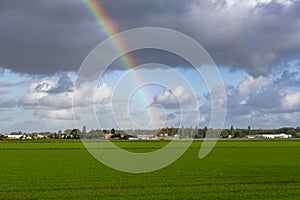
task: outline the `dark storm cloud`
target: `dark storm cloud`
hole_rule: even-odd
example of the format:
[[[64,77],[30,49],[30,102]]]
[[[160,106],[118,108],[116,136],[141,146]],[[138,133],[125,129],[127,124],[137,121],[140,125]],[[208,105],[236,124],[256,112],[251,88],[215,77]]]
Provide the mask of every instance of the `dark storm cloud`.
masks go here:
[[[91,23],[88,23],[86,15],[77,1],[69,1],[49,0],[41,1],[33,0],[25,1],[9,0],[0,2],[0,24],[1,28],[0,37],[0,66],[11,69],[14,71],[32,74],[44,74],[55,73],[64,70],[74,70],[79,67],[82,60],[99,39]]]
[[[106,10],[110,15],[116,22],[119,27],[125,29],[138,27],[145,26],[157,26],[162,25],[171,27],[175,28],[177,25],[174,20],[178,17],[182,16],[185,12],[189,5],[192,1],[173,0],[172,2],[165,0],[154,0],[150,1],[132,0],[125,2],[121,0],[113,1],[107,0],[105,1],[100,1],[102,5],[106,8]],[[119,6],[123,4],[125,6]]]
[[[299,59],[300,38],[299,37],[300,30],[299,21],[299,16],[291,13],[300,6],[298,1],[288,6],[274,1],[268,4],[257,3],[259,1],[239,2],[227,7],[221,7],[211,6],[207,9],[200,6],[193,8],[191,14],[189,15],[191,23],[195,23],[197,18],[199,26],[194,25],[194,30],[193,34],[195,38],[199,35],[198,39],[207,49],[217,63],[221,65],[226,65],[245,69],[253,75],[264,75],[270,72],[272,67],[280,65],[282,63],[292,59]],[[254,2],[256,5],[246,5]]]
[[[239,1],[234,1],[230,4],[225,1],[217,1],[213,0],[201,1],[192,0],[188,1],[177,0],[172,2],[164,0],[143,1],[137,0],[128,1],[118,0],[104,0],[100,2],[110,16],[111,22],[121,31],[136,27],[151,26],[157,26],[175,29],[187,34],[203,45],[218,65],[244,69],[254,76],[268,74],[272,68],[278,66],[287,61],[300,58],[300,2],[284,1],[273,0],[268,3],[258,0],[253,0],[245,2]],[[47,74],[67,70],[77,70],[80,64],[90,50],[102,40],[105,39],[78,0],[45,0],[41,1],[33,0],[24,1],[12,0],[3,0],[0,4],[0,66],[19,72],[34,74]],[[153,56],[149,53],[148,56],[137,54],[137,60],[142,63]],[[164,60],[169,58],[163,55],[160,60],[164,63],[172,63]]]

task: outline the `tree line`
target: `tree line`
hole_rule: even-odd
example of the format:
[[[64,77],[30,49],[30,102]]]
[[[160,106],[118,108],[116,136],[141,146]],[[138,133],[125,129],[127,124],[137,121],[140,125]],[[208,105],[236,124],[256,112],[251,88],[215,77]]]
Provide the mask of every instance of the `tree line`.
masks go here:
[[[113,128],[111,129],[92,129],[88,132],[85,125],[82,130],[78,129],[67,129],[63,131],[59,130],[58,132],[36,132],[32,133],[12,132],[9,134],[14,135],[30,135],[34,138],[34,136],[44,136],[38,138],[57,139],[79,139],[82,137],[89,139],[95,138],[100,139],[104,139],[107,134],[110,134],[110,138],[123,139],[127,139],[130,137],[134,137],[137,135],[144,135],[146,134],[151,135],[155,135],[158,137],[173,137],[177,135],[181,135],[186,134],[182,137],[197,138],[205,138],[209,130],[214,130],[207,127],[199,128],[198,127],[192,128],[193,127],[187,128],[183,127],[179,128],[173,127],[169,128],[167,127],[156,130],[118,130]],[[277,129],[251,129],[250,125],[246,129],[239,128],[235,128],[232,124],[231,128],[219,130],[221,131],[220,138],[226,138],[230,137],[235,138],[243,138],[249,135],[279,134],[283,133],[286,134],[294,136],[292,137],[300,138],[300,127],[292,128],[294,127],[284,127]],[[6,134],[0,134],[0,138],[1,140],[5,138]]]

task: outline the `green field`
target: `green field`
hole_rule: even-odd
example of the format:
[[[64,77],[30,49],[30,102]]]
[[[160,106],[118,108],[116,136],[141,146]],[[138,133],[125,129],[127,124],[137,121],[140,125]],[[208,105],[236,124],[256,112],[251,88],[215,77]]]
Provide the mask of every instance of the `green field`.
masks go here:
[[[0,141],[0,199],[300,199],[300,140],[288,140],[284,141],[276,140],[270,141],[257,140],[253,141],[219,141],[211,153],[203,159],[198,158],[199,149],[202,141],[195,141],[187,152],[178,160],[171,165],[161,170],[144,174],[132,174],[120,172],[109,168],[102,164],[92,157],[79,141],[12,142]],[[116,144],[130,151],[143,152],[157,149],[165,145],[164,141],[143,142],[133,141],[123,141]]]

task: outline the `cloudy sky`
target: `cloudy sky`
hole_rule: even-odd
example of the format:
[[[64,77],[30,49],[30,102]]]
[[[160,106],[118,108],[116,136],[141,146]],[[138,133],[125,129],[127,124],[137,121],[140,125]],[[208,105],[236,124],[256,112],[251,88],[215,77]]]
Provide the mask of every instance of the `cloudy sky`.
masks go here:
[[[158,64],[131,73],[122,66],[122,62],[115,61],[106,73],[99,80],[96,89],[91,90],[92,86],[86,84],[74,89],[78,71],[83,61],[93,48],[108,37],[104,29],[97,24],[81,0],[29,0],[25,1],[13,0],[0,0],[0,132],[23,131],[55,131],[85,124],[89,128],[110,128],[115,127],[128,128],[132,126],[152,128],[159,126],[190,126],[191,119],[196,119],[199,127],[209,125],[211,93],[217,91],[210,91],[203,80],[188,63],[174,55],[165,52],[148,49],[131,53],[137,64],[160,63],[170,67],[165,68]],[[202,45],[218,67],[226,88],[226,112],[225,127],[232,125],[243,128],[249,125],[254,128],[277,128],[283,126],[300,126],[300,0],[189,0],[185,1],[177,0],[170,1],[162,0],[143,1],[139,0],[99,0],[99,4],[108,15],[106,23],[117,28],[117,32],[142,27],[162,27],[178,31],[187,35]],[[151,81],[153,77],[166,80],[167,86],[156,83],[143,85],[135,80],[137,75],[141,78]],[[76,95],[80,104],[75,104],[78,123],[74,124],[72,108],[72,95]]]

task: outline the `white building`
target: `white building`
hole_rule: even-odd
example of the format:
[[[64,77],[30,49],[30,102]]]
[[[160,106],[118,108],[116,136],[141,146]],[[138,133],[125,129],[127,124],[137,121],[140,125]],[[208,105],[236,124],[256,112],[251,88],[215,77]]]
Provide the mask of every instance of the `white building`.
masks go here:
[[[254,137],[258,138],[271,139],[286,139],[290,137],[289,135],[282,133],[280,134],[269,134],[257,135]]]
[[[137,135],[137,139],[140,140],[154,140],[157,138],[153,135]]]
[[[8,139],[21,139],[23,135],[6,135]]]

